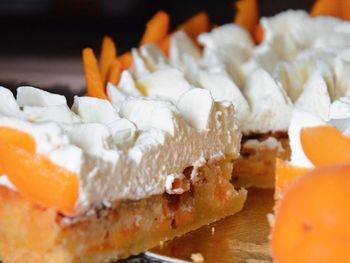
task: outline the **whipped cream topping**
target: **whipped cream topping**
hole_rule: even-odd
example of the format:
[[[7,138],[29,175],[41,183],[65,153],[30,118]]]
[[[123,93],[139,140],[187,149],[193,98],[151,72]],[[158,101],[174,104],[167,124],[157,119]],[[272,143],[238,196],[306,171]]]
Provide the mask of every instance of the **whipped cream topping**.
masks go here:
[[[237,158],[239,154],[241,134],[238,129],[232,104],[225,102],[215,102],[209,91],[184,85],[184,90],[177,100],[171,96],[172,100],[129,96],[120,91],[115,91],[116,87],[109,85],[108,92],[113,102],[89,97],[75,97],[74,104],[70,110],[64,97],[31,87],[19,87],[17,102],[11,92],[4,88],[0,88],[2,102],[0,106],[0,126],[17,129],[32,135],[36,143],[36,152],[45,156],[54,163],[77,174],[79,178],[79,197],[76,203],[76,214],[83,214],[104,203],[111,203],[121,200],[136,200],[163,193],[177,194],[187,190],[188,181],[183,184],[183,189],[170,189],[173,180],[183,180],[182,171],[192,165],[195,171],[203,162],[227,156]],[[14,190],[16,189],[6,175],[0,175],[0,184]],[[183,81],[180,73],[176,73],[179,82]],[[166,79],[160,84],[167,84]],[[154,73],[149,74],[150,79]],[[159,89],[156,82],[155,88]],[[173,88],[179,88],[173,84]]]
[[[314,166],[304,153],[303,148],[301,144],[301,132],[302,128],[330,125],[334,127],[344,135],[350,137],[350,118],[332,119],[325,121],[318,116],[302,110],[297,109],[293,111],[290,127],[288,131],[290,143],[291,151],[291,158],[290,163],[295,166],[310,168],[314,167]]]
[[[235,107],[240,129],[246,134],[273,131],[287,131],[290,124],[292,109],[299,109],[316,115],[326,121],[333,117],[340,118],[348,114],[347,104],[343,102],[342,98],[350,95],[350,23],[331,17],[312,17],[304,11],[289,10],[271,17],[262,17],[260,23],[264,32],[264,39],[259,45],[255,45],[249,33],[236,24],[228,24],[215,28],[211,32],[199,34],[197,41],[204,47],[201,51],[196,45],[184,32],[178,31],[171,35],[169,59],[164,56],[159,48],[148,44],[133,51],[134,63],[131,71],[137,87],[142,90],[144,95],[161,97],[171,100],[174,104],[190,87],[208,89],[216,101],[230,101]],[[126,91],[126,95],[135,95]]]

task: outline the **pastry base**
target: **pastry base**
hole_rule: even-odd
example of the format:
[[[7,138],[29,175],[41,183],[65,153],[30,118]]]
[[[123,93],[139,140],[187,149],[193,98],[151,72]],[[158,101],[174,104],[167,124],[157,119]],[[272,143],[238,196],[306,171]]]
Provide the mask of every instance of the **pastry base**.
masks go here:
[[[113,208],[106,208],[96,211],[95,215],[70,221],[60,215],[53,209],[44,209],[29,202],[18,194],[4,187],[0,187],[0,257],[4,263],[10,262],[61,263],[89,262],[93,263],[102,262],[107,262],[137,254],[173,238],[227,216],[235,213],[241,210],[246,199],[246,193],[244,189],[236,190],[230,181],[232,173],[232,160],[227,160],[214,163],[209,163],[199,169],[199,173],[195,183],[191,185],[190,191],[177,195],[164,194],[137,201],[125,201],[120,203]]]
[[[275,148],[262,147],[252,148],[245,147],[244,141],[250,138],[245,138],[242,143],[241,156],[234,162],[233,175],[232,179],[235,185],[248,188],[250,187],[254,187],[266,189],[272,189],[275,185],[275,170],[276,158],[279,158],[283,160],[289,160],[291,152],[290,153],[289,140],[286,134],[281,133],[277,134],[271,134],[261,135],[254,138],[261,142],[271,136],[277,140],[282,148],[283,149]]]

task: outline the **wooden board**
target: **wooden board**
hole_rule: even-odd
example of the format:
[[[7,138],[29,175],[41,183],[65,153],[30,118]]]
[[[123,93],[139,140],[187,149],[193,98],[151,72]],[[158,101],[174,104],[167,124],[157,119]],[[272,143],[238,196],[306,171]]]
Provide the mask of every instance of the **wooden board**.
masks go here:
[[[227,262],[236,263],[240,262],[257,263],[263,263],[272,262],[269,249],[268,237],[270,229],[267,219],[267,214],[272,212],[273,203],[273,190],[266,190],[250,189],[245,207],[241,212],[205,227],[187,234],[182,237],[169,242],[160,247],[153,250],[154,253],[180,259],[191,261],[190,257],[192,253],[201,253],[204,258],[205,262]]]

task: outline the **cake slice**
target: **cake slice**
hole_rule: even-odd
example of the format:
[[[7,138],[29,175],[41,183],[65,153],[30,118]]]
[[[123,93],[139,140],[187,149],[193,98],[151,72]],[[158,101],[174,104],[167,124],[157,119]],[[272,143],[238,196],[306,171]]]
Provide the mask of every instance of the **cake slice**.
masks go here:
[[[65,97],[30,87],[19,87],[16,101],[11,92],[4,88],[0,88],[0,237],[0,257],[3,263],[10,262],[107,262],[140,253],[165,241],[239,211],[242,207],[246,198],[246,190],[235,188],[231,181],[233,162],[239,155],[241,135],[236,124],[232,104],[215,102],[207,90],[191,88],[175,103],[160,99],[127,97],[113,105],[107,100],[90,97],[75,97],[72,109],[67,106]]]

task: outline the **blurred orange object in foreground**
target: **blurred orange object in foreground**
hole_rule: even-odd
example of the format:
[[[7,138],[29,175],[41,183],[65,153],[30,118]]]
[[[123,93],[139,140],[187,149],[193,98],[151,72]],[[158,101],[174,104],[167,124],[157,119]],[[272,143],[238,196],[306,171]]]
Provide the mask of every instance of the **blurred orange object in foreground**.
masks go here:
[[[349,225],[350,219],[350,164],[344,164],[325,167],[320,167],[298,178],[285,193],[283,199],[281,199],[277,206],[274,225],[272,231],[272,250],[275,263],[325,263],[348,262],[350,253],[350,229]]]

